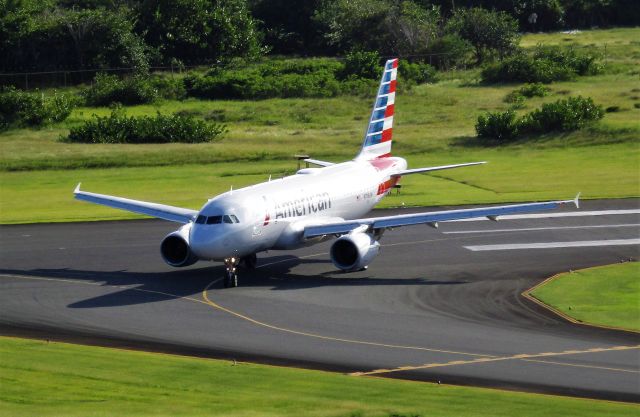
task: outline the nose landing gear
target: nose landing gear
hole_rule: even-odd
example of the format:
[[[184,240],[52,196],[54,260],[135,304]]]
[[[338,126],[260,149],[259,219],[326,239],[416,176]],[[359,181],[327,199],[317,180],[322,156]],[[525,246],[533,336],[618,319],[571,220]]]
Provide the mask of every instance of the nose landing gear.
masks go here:
[[[238,278],[237,269],[239,265],[240,265],[249,270],[255,269],[257,265],[257,258],[256,254],[252,254],[241,258],[231,257],[233,258],[226,258],[224,261],[225,267],[224,286],[225,288],[234,287],[238,287]]]
[[[238,285],[237,266],[240,259],[232,257],[234,258],[227,258],[224,260],[226,271],[225,269],[224,284],[224,288],[235,287],[239,286]]]

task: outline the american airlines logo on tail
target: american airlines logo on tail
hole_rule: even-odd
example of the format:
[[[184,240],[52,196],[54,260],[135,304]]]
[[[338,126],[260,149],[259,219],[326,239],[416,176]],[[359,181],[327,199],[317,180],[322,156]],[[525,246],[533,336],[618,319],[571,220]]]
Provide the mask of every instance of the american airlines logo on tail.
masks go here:
[[[363,144],[361,152],[356,159],[363,159],[368,160],[376,158],[382,158],[391,156],[392,127],[393,121],[398,59],[393,59],[386,62],[380,85]]]

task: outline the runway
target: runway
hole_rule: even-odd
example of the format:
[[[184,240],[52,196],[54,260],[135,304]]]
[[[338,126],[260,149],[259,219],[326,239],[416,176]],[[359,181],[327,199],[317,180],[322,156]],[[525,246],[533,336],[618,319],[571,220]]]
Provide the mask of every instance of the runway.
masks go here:
[[[640,199],[585,201],[580,210],[566,206],[554,217],[519,217],[497,221],[470,221],[441,223],[438,230],[423,225],[387,230],[382,239],[382,251],[366,271],[348,274],[337,272],[328,257],[330,242],[295,251],[261,253],[256,271],[241,271],[239,288],[222,289],[222,264],[198,263],[182,270],[165,265],[159,255],[159,242],[179,225],[155,220],[116,222],[0,226],[0,333],[186,354],[339,371],[359,377],[367,375],[531,391],[623,401],[640,402],[640,335],[567,323],[521,296],[522,292],[555,273],[639,258],[640,252]],[[380,211],[374,215],[406,213],[414,210]]]

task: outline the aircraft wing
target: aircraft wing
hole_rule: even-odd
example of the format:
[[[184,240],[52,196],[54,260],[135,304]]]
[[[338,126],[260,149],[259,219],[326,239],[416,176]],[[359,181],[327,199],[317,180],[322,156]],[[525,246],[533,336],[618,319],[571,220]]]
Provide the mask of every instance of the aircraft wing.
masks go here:
[[[304,231],[304,238],[310,238],[330,234],[340,235],[348,233],[357,228],[366,225],[370,230],[374,230],[420,224],[427,224],[437,227],[437,222],[482,217],[486,217],[495,221],[500,215],[549,210],[554,209],[565,203],[573,203],[579,208],[579,193],[574,200],[564,200],[544,202],[466,209],[440,211],[381,217],[350,220],[319,225],[308,225]]]
[[[435,171],[449,169],[482,164],[486,164],[486,160],[481,162],[464,163],[458,164],[448,165],[429,167],[410,169],[404,170],[392,175],[395,177],[399,177],[405,175]]]
[[[136,213],[171,221],[185,224],[191,221],[199,212],[193,210],[160,204],[129,199],[82,191],[80,189],[80,183],[73,192],[76,199]]]

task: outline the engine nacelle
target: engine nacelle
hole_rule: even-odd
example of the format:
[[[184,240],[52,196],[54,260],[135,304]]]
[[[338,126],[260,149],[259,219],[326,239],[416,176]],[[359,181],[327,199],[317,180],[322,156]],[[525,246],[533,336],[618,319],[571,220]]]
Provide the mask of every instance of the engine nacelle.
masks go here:
[[[189,244],[189,233],[191,226],[191,222],[166,236],[162,241],[160,247],[161,254],[164,261],[171,266],[176,267],[183,267],[191,265],[198,261],[198,257],[191,251]]]
[[[330,256],[333,263],[337,268],[347,272],[360,270],[368,265],[375,257],[379,253],[380,245],[370,234],[360,232],[358,233],[352,233],[344,235],[335,241],[331,247],[330,252]]]

